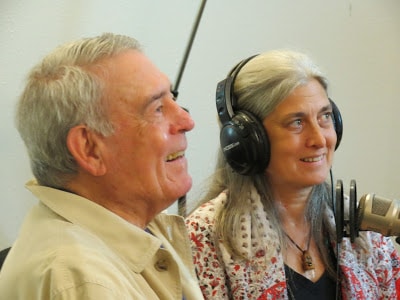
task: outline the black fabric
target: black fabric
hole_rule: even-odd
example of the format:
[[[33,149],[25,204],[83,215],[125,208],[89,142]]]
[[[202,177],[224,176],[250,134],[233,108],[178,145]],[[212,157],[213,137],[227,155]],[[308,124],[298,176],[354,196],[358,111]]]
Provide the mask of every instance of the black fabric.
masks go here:
[[[294,300],[318,300],[322,299],[327,300],[332,300],[336,299],[336,283],[333,279],[328,276],[327,272],[324,273],[319,280],[314,283],[307,278],[298,273],[292,269],[285,265],[285,270],[287,281],[288,289],[288,293],[289,299]]]
[[[3,264],[10,249],[10,247],[5,249],[4,248],[1,252],[0,250],[0,271],[1,269]]]

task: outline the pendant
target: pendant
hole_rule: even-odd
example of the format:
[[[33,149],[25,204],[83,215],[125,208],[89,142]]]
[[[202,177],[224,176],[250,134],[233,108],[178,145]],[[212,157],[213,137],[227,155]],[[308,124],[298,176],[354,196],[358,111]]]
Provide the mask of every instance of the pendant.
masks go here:
[[[315,267],[313,263],[312,258],[310,254],[306,249],[305,251],[303,251],[302,261],[304,273],[304,276],[310,280],[314,279],[315,275]]]
[[[303,250],[302,260],[302,264],[304,272],[305,271],[314,270],[315,268],[314,264],[313,263],[312,258],[310,254],[306,249],[304,252]]]

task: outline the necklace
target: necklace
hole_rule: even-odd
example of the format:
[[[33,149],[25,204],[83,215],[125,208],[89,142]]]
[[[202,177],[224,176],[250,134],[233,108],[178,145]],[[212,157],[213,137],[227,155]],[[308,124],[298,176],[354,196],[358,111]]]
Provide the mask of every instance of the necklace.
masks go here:
[[[291,242],[302,254],[302,266],[304,273],[305,277],[312,279],[315,277],[315,266],[314,266],[312,258],[310,254],[309,249],[311,238],[311,227],[310,230],[309,235],[307,243],[307,248],[303,250],[285,231],[283,231],[286,236]]]

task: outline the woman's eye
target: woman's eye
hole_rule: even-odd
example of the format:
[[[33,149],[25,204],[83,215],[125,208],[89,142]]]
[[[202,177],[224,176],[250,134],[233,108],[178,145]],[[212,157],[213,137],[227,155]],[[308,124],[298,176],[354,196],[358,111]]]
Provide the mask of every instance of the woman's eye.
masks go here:
[[[332,117],[332,112],[327,112],[329,113],[324,113],[321,118],[320,120],[322,123],[326,123],[331,121]]]
[[[303,122],[299,119],[295,119],[297,120],[292,121],[290,125],[292,127],[297,128],[301,127],[302,123]]]

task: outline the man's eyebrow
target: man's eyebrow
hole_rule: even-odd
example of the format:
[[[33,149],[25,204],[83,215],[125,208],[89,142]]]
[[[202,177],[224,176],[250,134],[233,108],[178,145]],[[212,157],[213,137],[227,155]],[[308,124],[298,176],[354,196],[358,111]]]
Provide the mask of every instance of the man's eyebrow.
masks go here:
[[[164,91],[160,92],[159,92],[152,95],[151,96],[149,99],[149,101],[153,101],[161,98],[167,93]]]
[[[144,108],[146,108],[151,105],[151,103],[160,99],[167,95],[167,94],[172,93],[174,96],[175,97],[174,91],[172,89],[172,85],[170,85],[170,89],[168,90],[164,90],[158,91],[153,94],[148,95],[146,98],[145,105],[144,103]],[[177,100],[175,99],[174,99],[175,101]]]
[[[147,95],[142,103],[141,108],[141,113],[144,113],[148,108],[150,106],[156,101],[163,97],[164,94],[165,96],[165,92],[158,92],[160,93],[151,94]]]
[[[150,97],[153,99],[157,99],[161,98],[169,93],[172,93],[174,97],[177,97],[178,91],[174,90],[172,85],[171,83],[167,92],[167,90],[163,90],[158,93],[156,93]]]

